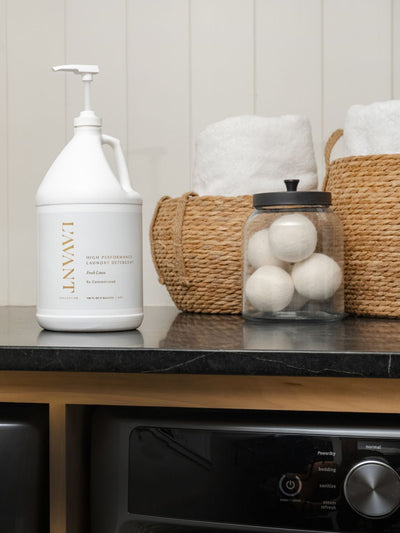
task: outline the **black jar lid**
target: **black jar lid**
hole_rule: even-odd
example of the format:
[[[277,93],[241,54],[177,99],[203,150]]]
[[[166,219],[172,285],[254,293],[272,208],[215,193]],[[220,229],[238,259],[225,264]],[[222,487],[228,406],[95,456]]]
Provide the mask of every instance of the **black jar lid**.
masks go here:
[[[297,188],[299,181],[298,179],[286,179],[284,181],[286,185],[287,191],[263,193],[258,193],[253,195],[253,207],[258,208],[273,206],[286,206],[297,205],[301,206],[308,205],[316,205],[331,206],[331,192],[315,191],[297,191]]]

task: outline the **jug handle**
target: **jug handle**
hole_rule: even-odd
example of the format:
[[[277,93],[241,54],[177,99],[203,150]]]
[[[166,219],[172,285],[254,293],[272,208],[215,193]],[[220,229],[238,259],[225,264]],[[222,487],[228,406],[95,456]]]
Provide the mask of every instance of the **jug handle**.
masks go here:
[[[101,137],[102,144],[106,144],[111,146],[114,152],[115,157],[117,166],[118,178],[120,183],[122,187],[126,192],[130,192],[133,190],[131,184],[127,167],[119,139],[113,137],[108,135],[102,134]]]

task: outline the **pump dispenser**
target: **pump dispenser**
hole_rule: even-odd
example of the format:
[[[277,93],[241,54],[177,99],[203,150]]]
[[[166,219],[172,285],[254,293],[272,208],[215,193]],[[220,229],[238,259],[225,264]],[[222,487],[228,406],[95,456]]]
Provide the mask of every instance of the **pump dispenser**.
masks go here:
[[[91,108],[90,85],[93,80],[93,75],[100,73],[98,65],[63,65],[61,66],[52,67],[55,72],[59,71],[72,72],[81,75],[81,78],[84,85],[84,109],[79,116],[74,119],[74,126],[101,126],[102,122],[100,118],[96,116],[94,112]]]
[[[37,319],[42,328],[58,331],[106,331],[136,329],[143,320],[142,285],[141,196],[133,190],[119,139],[101,133],[101,120],[91,108],[90,85],[99,70],[97,65],[63,65],[52,68],[56,71],[72,72],[80,75],[84,86],[84,108],[74,120],[74,136],[58,156],[44,178],[37,192],[36,199],[38,226],[38,284]],[[116,161],[118,178],[112,172],[102,147],[106,143],[113,148]]]

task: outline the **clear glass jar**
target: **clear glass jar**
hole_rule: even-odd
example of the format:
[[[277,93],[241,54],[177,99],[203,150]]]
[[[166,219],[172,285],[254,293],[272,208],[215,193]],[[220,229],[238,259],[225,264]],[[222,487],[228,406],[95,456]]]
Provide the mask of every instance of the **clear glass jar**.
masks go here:
[[[296,191],[299,180],[285,180],[287,191],[255,194],[253,198],[254,210],[245,224],[243,239],[243,316],[248,319],[260,320],[273,319],[334,320],[344,317],[343,258],[343,232],[339,218],[329,207],[331,203],[331,193],[316,191]]]

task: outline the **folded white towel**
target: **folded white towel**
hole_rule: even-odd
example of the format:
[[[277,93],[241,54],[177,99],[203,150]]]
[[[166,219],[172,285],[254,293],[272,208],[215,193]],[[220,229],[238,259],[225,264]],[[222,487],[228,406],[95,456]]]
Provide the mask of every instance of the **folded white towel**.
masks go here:
[[[373,103],[369,105],[354,105],[348,109],[345,121],[344,130],[344,140],[346,155],[351,156],[359,155],[380,154],[400,153],[400,100],[392,100],[390,101]]]
[[[263,117],[251,115],[234,117],[212,124],[200,133],[197,139],[193,179],[193,190],[201,195],[220,195],[231,196],[285,190],[284,180],[296,178],[300,180],[298,190],[310,190],[318,187],[317,170],[314,153],[310,122],[305,116],[287,115],[279,117]]]

